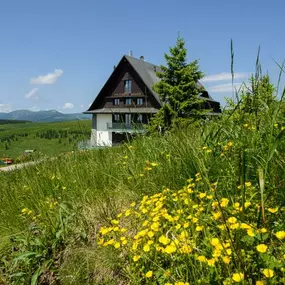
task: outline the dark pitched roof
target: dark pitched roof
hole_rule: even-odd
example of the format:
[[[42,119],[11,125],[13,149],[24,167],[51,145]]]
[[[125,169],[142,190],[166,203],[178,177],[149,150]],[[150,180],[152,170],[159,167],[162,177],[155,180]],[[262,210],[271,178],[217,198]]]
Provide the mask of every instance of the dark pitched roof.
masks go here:
[[[125,58],[128,60],[131,65],[141,78],[148,88],[152,93],[156,100],[161,104],[159,96],[152,88],[152,86],[160,80],[157,76],[155,72],[160,72],[162,71],[160,67],[140,59],[125,55]]]
[[[161,102],[158,94],[153,90],[152,86],[156,83],[160,81],[160,80],[157,76],[156,72],[160,72],[162,71],[160,67],[160,66],[155,65],[144,60],[136,58],[126,55],[124,55],[120,61],[118,65],[118,66],[126,59],[140,77],[159,104],[161,105]],[[215,101],[208,93],[200,82],[197,82],[197,85],[205,90],[199,97],[205,99],[208,101],[216,102]],[[92,104],[86,113],[90,113],[90,111],[94,110],[94,104],[98,96],[97,96]],[[115,69],[101,90],[99,94],[100,94],[112,76],[116,69]]]

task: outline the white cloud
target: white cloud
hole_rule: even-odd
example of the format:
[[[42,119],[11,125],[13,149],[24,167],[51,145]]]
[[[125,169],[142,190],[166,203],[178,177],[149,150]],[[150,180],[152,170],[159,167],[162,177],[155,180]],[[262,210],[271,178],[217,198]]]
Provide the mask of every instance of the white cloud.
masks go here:
[[[38,97],[36,94],[39,89],[40,88],[34,88],[29,92],[25,95],[26,100],[27,99],[36,99],[37,101]]]
[[[46,84],[54,84],[57,80],[63,73],[63,70],[59,69],[55,69],[53,73],[49,73],[46,75],[39,76],[35,78],[31,78],[30,81],[31,84],[37,84],[41,85]]]
[[[63,107],[61,108],[66,109],[71,109],[75,106],[71,103],[65,103]]]
[[[40,108],[36,106],[31,107],[29,110],[32,111],[36,111],[34,112],[39,111],[40,111]]]
[[[12,105],[10,104],[0,104],[0,112],[2,112],[7,113],[12,111]]]
[[[207,88],[206,88],[208,92],[213,93],[223,93],[232,92],[234,90],[233,88],[239,89],[243,83],[234,83],[234,85],[231,84],[233,83],[228,83],[226,84],[214,85]]]
[[[224,72],[222,73],[210,75],[209,75],[206,76],[199,81],[203,82],[208,82],[221,81],[232,80],[232,74],[230,73],[226,73]],[[249,77],[250,75],[250,73],[235,73],[234,75],[234,79],[244,79]]]

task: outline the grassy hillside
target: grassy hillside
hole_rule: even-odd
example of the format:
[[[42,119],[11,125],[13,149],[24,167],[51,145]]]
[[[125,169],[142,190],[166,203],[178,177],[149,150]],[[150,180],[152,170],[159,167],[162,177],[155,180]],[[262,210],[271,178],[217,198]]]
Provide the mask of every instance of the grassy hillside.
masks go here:
[[[7,284],[107,284],[284,284],[285,225],[284,206],[285,170],[284,115],[281,102],[272,102],[267,108],[249,113],[240,107],[225,113],[216,120],[175,131],[163,136],[140,137],[130,145],[60,155],[57,160],[46,161],[36,166],[9,173],[0,173],[1,194],[0,225],[0,283]]]
[[[6,124],[0,125],[0,156],[5,157],[11,157],[15,159],[19,157],[26,149],[36,149],[38,153],[41,153],[48,156],[70,151],[76,150],[78,141],[82,140],[86,140],[90,138],[91,120],[82,120],[80,121],[63,122],[53,123],[33,123],[11,124]]]
[[[285,117],[283,96],[279,101],[273,95],[274,88],[268,84],[268,78],[252,79],[253,91],[244,93],[237,104],[232,103],[231,108],[215,119],[202,121],[175,129],[165,134],[139,137],[131,143],[111,148],[63,153],[52,159],[9,173],[0,173],[0,284],[109,284],[162,284],[166,285],[213,284],[248,284],[252,285],[275,284],[285,284],[284,274],[285,270],[285,170],[284,166],[285,148]],[[31,127],[28,137],[45,141],[59,133],[53,132],[49,124],[44,132],[42,126],[37,130]],[[15,124],[7,133],[20,132]],[[56,138],[52,147],[56,149],[60,144]],[[79,130],[74,123],[68,129]]]

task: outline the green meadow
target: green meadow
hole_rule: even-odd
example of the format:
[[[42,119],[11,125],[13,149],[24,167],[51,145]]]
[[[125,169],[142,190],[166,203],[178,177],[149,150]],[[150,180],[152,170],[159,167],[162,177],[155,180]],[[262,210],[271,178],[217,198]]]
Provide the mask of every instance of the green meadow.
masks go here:
[[[77,150],[78,141],[89,139],[90,135],[91,124],[91,120],[82,120],[78,121],[49,123],[23,123],[11,124],[13,123],[5,124],[0,124],[0,157],[10,157],[14,159],[21,158],[21,156],[25,150],[30,150],[35,149],[39,156],[42,155],[51,156],[70,151]]]
[[[61,154],[54,160],[46,160],[38,165],[7,173],[0,173],[0,258],[0,284],[176,284],[284,284],[285,258],[285,211],[285,178],[284,107],[283,98],[267,97],[264,86],[257,93],[240,95],[238,103],[230,105],[218,118],[194,123],[182,129],[175,129],[163,135],[148,135],[140,137],[129,143],[117,147]],[[45,124],[40,124],[37,129],[27,125],[24,132],[30,130],[28,138],[32,138]],[[18,126],[12,126],[11,131],[19,132]],[[53,147],[57,148],[62,145],[55,140]],[[62,129],[67,123],[57,125]],[[39,148],[40,142],[33,146]]]

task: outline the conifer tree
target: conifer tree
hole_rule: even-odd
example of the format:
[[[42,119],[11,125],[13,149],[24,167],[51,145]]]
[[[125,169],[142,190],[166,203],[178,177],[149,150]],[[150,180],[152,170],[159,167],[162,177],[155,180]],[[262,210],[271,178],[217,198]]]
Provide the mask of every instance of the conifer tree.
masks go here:
[[[150,132],[159,130],[162,132],[169,130],[175,125],[188,124],[199,118],[204,114],[209,111],[204,109],[203,104],[204,100],[199,98],[199,96],[204,89],[198,81],[203,77],[203,73],[199,70],[198,59],[190,63],[187,63],[187,51],[184,39],[178,36],[177,41],[175,46],[170,48],[169,54],[165,54],[166,66],[161,66],[162,71],[157,73],[160,80],[158,83],[154,84],[153,88],[158,94],[161,100],[162,106],[158,113],[152,118],[149,127]]]

